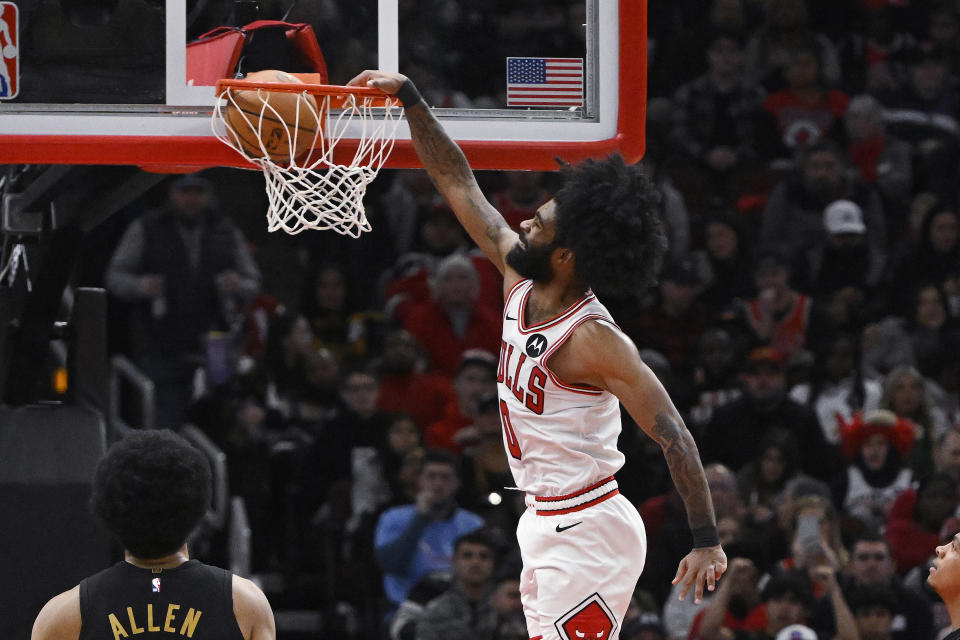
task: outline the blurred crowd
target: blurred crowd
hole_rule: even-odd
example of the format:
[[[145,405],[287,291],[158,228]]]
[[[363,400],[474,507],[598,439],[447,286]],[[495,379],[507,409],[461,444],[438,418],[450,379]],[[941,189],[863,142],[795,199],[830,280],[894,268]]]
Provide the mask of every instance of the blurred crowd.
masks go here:
[[[646,167],[662,190],[661,213],[671,246],[658,286],[627,300],[604,300],[668,390],[700,447],[730,567],[719,588],[699,605],[678,601],[670,579],[693,540],[659,448],[624,415],[620,488],[640,509],[647,529],[648,561],[620,637],[629,640],[805,638],[934,640],[948,624],[944,607],[924,581],[935,547],[960,529],[960,92],[960,3],[928,0],[686,0],[650,3]],[[163,204],[128,226],[105,273],[108,289],[129,308],[128,352],[158,383],[161,428],[193,422],[227,453],[231,493],[245,498],[253,529],[254,573],[282,575],[286,589],[270,599],[322,610],[328,633],[354,637],[526,639],[518,595],[519,559],[513,532],[524,501],[513,485],[503,448],[496,391],[502,303],[499,274],[472,244],[422,171],[384,171],[366,200],[375,231],[359,241],[318,233],[289,244],[297,259],[284,281],[303,283],[293,297],[271,290],[260,253],[217,204],[217,184],[199,175],[173,180]],[[480,186],[513,227],[532,215],[557,186],[555,173],[479,172]],[[489,73],[464,75],[463,104],[487,105]],[[442,100],[444,74],[435,68],[418,79],[425,95]],[[467,20],[473,13],[438,11],[451,3],[431,2],[444,20]]]

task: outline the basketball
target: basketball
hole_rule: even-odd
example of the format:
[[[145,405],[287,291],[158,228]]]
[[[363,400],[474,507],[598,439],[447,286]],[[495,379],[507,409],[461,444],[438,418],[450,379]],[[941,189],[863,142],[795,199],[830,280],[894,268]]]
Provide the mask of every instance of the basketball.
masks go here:
[[[308,155],[314,144],[318,129],[317,102],[313,95],[284,92],[272,92],[264,89],[236,90],[229,91],[224,117],[228,129],[235,134],[235,140],[245,152],[255,157],[264,157],[264,149],[271,160],[277,163],[285,164],[291,162],[291,151],[294,160],[301,160]],[[285,72],[276,70],[264,70],[247,74],[246,79],[258,82],[303,83],[298,78]]]

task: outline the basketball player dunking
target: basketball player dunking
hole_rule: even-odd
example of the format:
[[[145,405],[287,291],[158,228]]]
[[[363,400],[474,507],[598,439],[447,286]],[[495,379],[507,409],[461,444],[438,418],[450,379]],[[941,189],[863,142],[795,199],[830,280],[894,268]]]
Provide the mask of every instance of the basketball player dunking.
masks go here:
[[[661,446],[693,531],[694,548],[680,563],[674,583],[682,582],[681,599],[693,588],[697,603],[726,569],[726,558],[718,540],[712,503],[696,445],[660,382],[642,361],[634,344],[616,325],[592,291],[639,294],[654,280],[666,244],[655,210],[655,189],[637,167],[626,166],[618,156],[563,169],[564,186],[516,234],[486,200],[458,146],[447,136],[411,82],[401,74],[365,70],[349,84],[376,87],[402,100],[414,145],[423,166],[466,230],[504,276],[505,304],[498,381],[504,441],[517,487],[526,493],[527,510],[520,519],[517,534],[522,556],[521,593],[530,638],[577,640],[615,639],[644,563],[646,544],[643,522],[633,505],[618,492],[614,475],[625,459],[616,446],[621,427],[619,407],[621,401],[639,426]]]

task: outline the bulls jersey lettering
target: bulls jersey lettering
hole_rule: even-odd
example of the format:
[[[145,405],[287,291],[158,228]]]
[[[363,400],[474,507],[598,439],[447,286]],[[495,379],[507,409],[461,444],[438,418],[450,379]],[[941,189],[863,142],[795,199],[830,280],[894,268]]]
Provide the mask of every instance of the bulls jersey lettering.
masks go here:
[[[531,494],[545,496],[565,494],[611,476],[622,466],[624,458],[616,446],[621,427],[618,398],[603,390],[562,380],[548,368],[548,360],[582,323],[591,320],[614,324],[609,312],[590,292],[563,313],[550,320],[528,326],[525,321],[526,306],[533,287],[532,280],[518,282],[508,294],[505,302],[503,336],[501,343],[497,376],[504,440],[517,488]]]
[[[514,346],[502,341],[501,346],[497,379],[498,383],[505,383],[517,400],[523,403],[525,407],[537,414],[542,414],[544,410],[545,385],[548,375],[538,366],[528,368],[529,372],[525,380],[521,382],[520,373],[525,370],[523,366],[527,358],[526,354],[516,351]]]

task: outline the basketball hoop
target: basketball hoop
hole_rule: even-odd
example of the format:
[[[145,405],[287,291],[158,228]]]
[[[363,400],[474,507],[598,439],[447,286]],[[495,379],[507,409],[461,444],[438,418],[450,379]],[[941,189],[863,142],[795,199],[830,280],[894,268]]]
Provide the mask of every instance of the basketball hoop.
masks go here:
[[[269,72],[296,82],[267,82],[260,80],[220,80],[216,86],[217,99],[213,114],[213,132],[218,138],[263,171],[269,203],[267,217],[269,231],[282,230],[291,235],[310,229],[335,231],[355,238],[371,228],[365,214],[363,199],[368,184],[373,181],[391,153],[402,114],[402,107],[397,99],[376,89],[304,83],[292,74]]]

